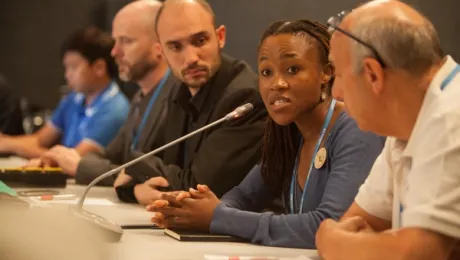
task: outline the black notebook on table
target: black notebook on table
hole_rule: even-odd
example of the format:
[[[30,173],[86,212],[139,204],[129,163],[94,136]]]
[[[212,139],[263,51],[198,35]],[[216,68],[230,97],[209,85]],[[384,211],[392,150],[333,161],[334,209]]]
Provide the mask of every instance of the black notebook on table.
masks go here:
[[[6,168],[0,168],[0,180],[6,184],[12,187],[23,187],[24,185],[34,187],[61,188],[66,187],[68,176],[64,174],[61,168],[51,167],[29,167],[25,168],[17,167],[8,167]]]
[[[179,241],[184,241],[207,242],[240,242],[244,241],[240,238],[239,238],[232,236],[226,235],[212,234],[203,232],[199,232],[187,230],[175,229],[165,229],[164,232],[167,235]]]

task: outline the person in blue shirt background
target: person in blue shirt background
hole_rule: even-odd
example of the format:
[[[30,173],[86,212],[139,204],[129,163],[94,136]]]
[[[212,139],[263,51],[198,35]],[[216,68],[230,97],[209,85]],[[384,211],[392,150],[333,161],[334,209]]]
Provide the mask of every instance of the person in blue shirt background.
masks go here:
[[[83,155],[89,152],[100,152],[115,136],[126,119],[129,111],[129,102],[120,90],[114,79],[117,77],[117,67],[110,53],[114,43],[110,35],[94,27],[88,27],[77,31],[66,39],[61,50],[62,59],[65,70],[65,76],[68,86],[73,90],[64,97],[54,112],[51,119],[47,124],[34,134],[15,137],[0,134],[0,152],[13,153],[25,158],[38,158],[53,145],[60,144],[67,147],[75,148],[74,152]],[[29,164],[36,166],[42,164],[41,159],[36,159]]]
[[[259,88],[265,105],[270,115],[265,129],[264,146],[260,163],[254,167],[240,185],[232,189],[219,200],[206,185],[198,185],[197,190],[191,189],[187,192],[163,194],[162,200],[157,200],[146,209],[155,213],[151,221],[162,227],[189,229],[236,236],[255,243],[271,246],[306,248],[315,248],[315,233],[323,219],[330,218],[339,219],[351,204],[360,186],[368,175],[375,159],[380,153],[384,144],[384,138],[373,134],[360,131],[355,121],[348,116],[343,103],[335,100],[331,96],[331,88],[334,78],[334,69],[328,60],[330,35],[324,25],[306,20],[298,21],[282,21],[273,23],[263,35],[258,54],[259,70]],[[266,210],[272,201],[279,198],[282,203],[282,215]]]

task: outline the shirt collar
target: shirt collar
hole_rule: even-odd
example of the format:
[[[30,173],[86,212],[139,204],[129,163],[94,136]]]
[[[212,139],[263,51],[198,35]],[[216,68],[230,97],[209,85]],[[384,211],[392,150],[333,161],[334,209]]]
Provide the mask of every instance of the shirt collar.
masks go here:
[[[174,102],[182,107],[184,111],[191,113],[194,118],[198,116],[204,105],[207,97],[210,92],[211,86],[207,83],[202,86],[198,92],[193,97],[191,94],[188,87],[182,83],[178,90],[176,95],[174,97]]]
[[[457,64],[452,58],[449,54],[444,62],[444,63],[435,75],[432,80],[428,88],[423,101],[422,106],[420,110],[410,137],[408,141],[406,142],[399,140],[397,141],[401,143],[402,155],[405,157],[411,157],[414,153],[416,149],[417,140],[414,140],[417,135],[418,137],[417,131],[423,131],[423,129],[419,129],[420,121],[426,117],[425,115],[428,111],[429,108],[436,98],[436,97],[441,91],[440,87],[442,83],[455,67]]]
[[[91,104],[87,105],[86,104],[86,98],[84,94],[80,92],[76,92],[74,99],[74,102],[78,105],[82,106],[84,108],[83,109],[92,107],[99,99],[104,99],[102,100],[107,101],[105,100],[114,96],[118,93],[119,89],[118,85],[115,81],[111,81],[95,98]]]
[[[150,90],[150,91],[145,94],[143,93],[141,89],[140,88],[136,94],[132,99],[132,103],[135,104],[139,104],[143,103],[147,100],[151,100],[149,99],[153,96],[154,90],[157,88],[155,87]]]
[[[176,93],[173,97],[173,101],[181,106],[185,111],[194,113],[195,118],[202,110],[206,104],[219,96],[233,79],[239,73],[247,66],[222,52],[221,57],[222,62],[219,68],[210,80],[204,85],[201,88],[196,95],[192,97],[188,88],[185,84],[182,84]]]

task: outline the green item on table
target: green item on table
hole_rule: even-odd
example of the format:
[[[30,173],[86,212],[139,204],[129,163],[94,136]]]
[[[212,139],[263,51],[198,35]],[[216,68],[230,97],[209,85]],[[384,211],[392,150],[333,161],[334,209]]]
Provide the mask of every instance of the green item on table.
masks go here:
[[[0,182],[0,192],[8,193],[9,195],[13,196],[17,196],[17,193],[11,188],[5,184],[1,181]]]

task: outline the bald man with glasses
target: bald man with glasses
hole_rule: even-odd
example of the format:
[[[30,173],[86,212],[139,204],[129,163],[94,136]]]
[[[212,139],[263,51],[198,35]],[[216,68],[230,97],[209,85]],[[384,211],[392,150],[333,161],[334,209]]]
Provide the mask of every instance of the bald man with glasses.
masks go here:
[[[354,118],[362,130],[369,131],[388,137],[383,151],[376,161],[367,179],[360,189],[352,205],[339,222],[330,219],[323,221],[316,235],[317,250],[322,258],[328,260],[368,259],[379,260],[395,259],[428,260],[460,259],[458,252],[458,242],[460,238],[460,122],[460,66],[449,56],[443,53],[435,28],[429,20],[409,6],[399,1],[381,0],[369,2],[347,14],[343,12],[327,21],[332,32],[330,58],[335,67],[336,77],[333,88],[333,97],[344,101],[350,116]]]

